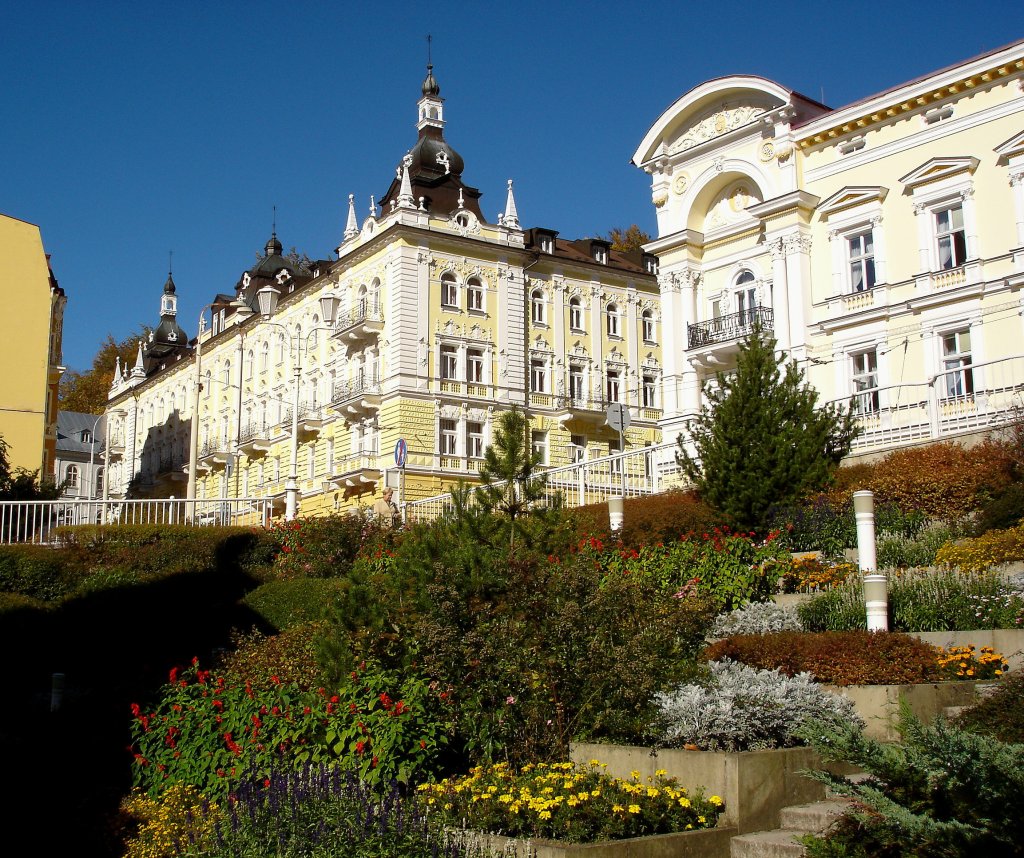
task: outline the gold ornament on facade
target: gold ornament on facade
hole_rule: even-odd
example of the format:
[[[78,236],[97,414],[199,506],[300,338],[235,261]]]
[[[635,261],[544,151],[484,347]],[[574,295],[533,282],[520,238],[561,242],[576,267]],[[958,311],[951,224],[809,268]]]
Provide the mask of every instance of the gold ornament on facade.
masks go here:
[[[683,194],[686,190],[688,186],[688,175],[684,173],[680,173],[673,181],[673,189],[676,194],[679,195]]]
[[[760,160],[763,162],[769,162],[776,156],[775,148],[772,142],[766,141],[760,146]]]
[[[668,199],[667,191],[661,190],[656,192],[652,196],[652,202],[656,208],[660,208],[664,206]]]

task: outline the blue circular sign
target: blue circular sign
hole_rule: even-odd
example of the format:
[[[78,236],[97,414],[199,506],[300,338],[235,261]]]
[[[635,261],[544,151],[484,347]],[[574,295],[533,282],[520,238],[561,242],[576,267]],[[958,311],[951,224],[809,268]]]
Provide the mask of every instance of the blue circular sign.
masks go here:
[[[395,463],[397,467],[404,467],[406,463],[407,453],[407,445],[405,439],[400,439],[396,442],[394,457],[395,455]]]

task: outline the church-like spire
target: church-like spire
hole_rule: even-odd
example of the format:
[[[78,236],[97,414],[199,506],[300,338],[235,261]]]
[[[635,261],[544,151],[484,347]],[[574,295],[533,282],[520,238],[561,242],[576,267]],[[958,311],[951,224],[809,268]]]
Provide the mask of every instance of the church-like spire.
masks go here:
[[[143,342],[141,339],[138,344],[137,358],[131,374],[132,377],[141,378],[145,377],[144,351]]]
[[[416,202],[412,192],[411,182],[409,172],[409,167],[411,160],[411,156],[407,154],[403,160],[401,171],[401,184],[399,194],[397,200],[397,204],[399,208],[407,207],[416,208]]]
[[[506,207],[500,222],[505,227],[511,229],[521,229],[516,205],[513,192],[513,179],[508,179],[507,183],[508,187],[507,196]]]
[[[356,217],[354,201],[354,194],[350,194],[348,198],[349,205],[347,221],[344,233],[344,240],[347,241],[359,234],[359,230]]]

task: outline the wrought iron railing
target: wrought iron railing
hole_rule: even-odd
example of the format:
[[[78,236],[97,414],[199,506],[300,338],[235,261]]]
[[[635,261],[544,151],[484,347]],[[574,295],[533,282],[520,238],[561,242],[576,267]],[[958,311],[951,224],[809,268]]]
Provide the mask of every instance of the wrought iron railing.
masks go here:
[[[773,330],[773,309],[765,307],[757,307],[750,309],[717,317],[706,321],[688,325],[688,348],[693,349],[743,338],[751,333],[756,325],[765,330]]]

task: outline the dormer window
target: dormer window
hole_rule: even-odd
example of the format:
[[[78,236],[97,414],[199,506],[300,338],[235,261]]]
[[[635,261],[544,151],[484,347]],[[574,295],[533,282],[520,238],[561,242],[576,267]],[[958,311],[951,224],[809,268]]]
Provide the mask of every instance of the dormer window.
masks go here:
[[[554,245],[553,239],[547,236],[541,237],[540,245],[541,251],[548,254],[553,253]]]
[[[81,431],[80,435],[80,439],[81,443],[91,443],[93,439],[92,438],[92,434],[90,430],[86,429]]]
[[[643,259],[644,263],[644,267],[647,273],[655,275],[659,273],[659,262],[658,257],[651,254],[644,254]]]
[[[600,264],[607,264],[607,249],[602,246],[598,245],[594,247],[593,254],[594,260]]]

